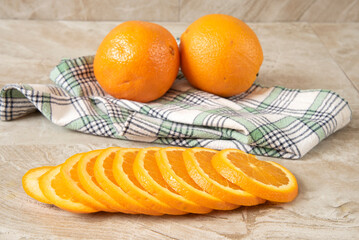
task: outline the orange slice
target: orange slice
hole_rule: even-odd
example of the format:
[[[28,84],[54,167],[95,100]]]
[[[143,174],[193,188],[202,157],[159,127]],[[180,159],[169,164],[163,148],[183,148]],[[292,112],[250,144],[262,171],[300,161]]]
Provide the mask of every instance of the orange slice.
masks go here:
[[[211,161],[212,157],[219,151],[203,148],[193,148],[184,151],[183,156],[186,167],[189,174],[192,178],[202,189],[216,197],[230,203],[239,205],[250,206],[257,205],[265,202],[265,200],[257,197],[243,190],[239,187],[226,179],[216,171],[212,165]]]
[[[128,210],[123,206],[117,202],[101,188],[94,175],[94,167],[96,160],[99,155],[103,150],[94,150],[96,151],[91,151],[84,154],[83,155],[78,163],[77,169],[77,173],[82,186],[86,191],[89,194],[95,199],[105,205],[109,208],[119,212],[128,213],[134,214],[134,212]]]
[[[39,178],[39,185],[41,190],[47,199],[51,201],[51,203],[60,208],[71,212],[78,213],[91,213],[99,211],[93,208],[86,205],[82,202],[75,198],[71,191],[65,186],[63,179],[61,172],[60,174],[61,165],[51,168],[47,173],[46,173]]]
[[[288,202],[293,200],[298,194],[298,187],[296,179],[290,171],[277,163],[269,161],[259,161],[255,156],[236,149],[226,149],[228,150],[223,150],[216,154],[212,159],[213,167],[224,177],[233,183],[237,185],[246,191],[261,198],[276,202]]]
[[[220,210],[232,210],[240,206],[232,204],[224,201],[202,190],[193,180],[188,173],[184,163],[183,156],[183,152],[187,149],[178,147],[167,147],[169,148],[164,148],[155,153],[156,157],[157,164],[163,177],[168,184],[176,191],[181,195],[190,200],[205,207]]]
[[[135,176],[139,182],[146,190],[157,198],[174,208],[187,212],[202,214],[210,212],[212,209],[207,208],[199,205],[187,199],[180,195],[171,188],[163,178],[161,173],[156,163],[155,154],[161,148],[155,147],[149,148],[141,149],[137,155],[133,165],[134,173]]]
[[[139,149],[131,148],[126,149],[120,149],[117,153],[114,160],[113,168],[113,172],[115,179],[120,187],[128,194],[139,202],[143,205],[149,208],[164,214],[179,215],[185,214],[187,213],[169,206],[168,204],[161,201],[146,191],[142,186],[137,180],[134,174],[133,168],[133,164]]]
[[[78,163],[84,153],[79,153],[67,159],[65,163],[62,164],[61,171],[64,180],[63,180],[66,186],[77,199],[87,205],[100,211],[114,211],[106,206],[98,201],[88,194],[86,190],[83,187],[80,181],[77,170]]]
[[[94,168],[94,174],[97,181],[102,188],[107,193],[118,202],[119,202],[124,206],[131,211],[149,215],[163,215],[156,211],[150,209],[144,206],[124,192],[117,183],[113,175],[112,167],[115,156],[117,151],[122,148],[116,147],[112,147],[104,150],[97,158]]]
[[[29,170],[23,177],[22,179],[22,183],[24,190],[28,195],[36,200],[37,200],[44,203],[51,204],[51,201],[47,199],[41,190],[39,186],[39,178],[51,169],[54,167],[48,166],[43,166],[45,167],[40,167]]]

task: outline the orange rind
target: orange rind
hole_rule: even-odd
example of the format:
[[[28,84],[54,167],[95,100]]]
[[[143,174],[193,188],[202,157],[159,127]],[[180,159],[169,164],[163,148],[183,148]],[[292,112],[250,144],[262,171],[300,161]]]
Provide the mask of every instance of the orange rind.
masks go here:
[[[248,192],[254,195],[273,202],[289,202],[295,199],[298,193],[298,185],[295,177],[289,170],[277,163],[270,161],[260,161],[255,156],[236,149],[228,149],[218,152],[212,159],[213,167],[225,178]]]
[[[45,196],[41,190],[39,184],[39,178],[53,168],[54,167],[48,166],[42,166],[44,167],[40,167],[29,170],[23,177],[22,179],[22,183],[24,190],[28,195],[36,200],[37,200],[44,203],[51,204],[51,201],[47,198]]]
[[[117,183],[124,191],[143,205],[160,213],[174,215],[182,215],[187,213],[182,211],[181,211],[170,206],[166,203],[161,201],[157,198],[145,190],[135,177],[133,169],[133,163],[140,149],[132,148],[128,148],[126,149],[120,149],[117,153],[114,160],[113,169],[113,174]]]
[[[229,181],[217,172],[212,165],[211,161],[212,157],[219,151],[205,148],[193,148],[184,151],[183,156],[186,167],[189,174],[196,183],[205,191],[227,202],[234,204],[246,206],[251,206],[260,204],[266,201],[258,197],[243,190],[238,186]]]
[[[152,215],[157,216],[162,214],[156,211],[150,209],[141,204],[122,190],[122,189],[117,183],[113,175],[113,163],[116,153],[122,148],[116,147],[112,147],[104,150],[98,157],[95,163],[94,169],[94,173],[97,181],[102,188],[107,193],[118,202],[119,202],[128,209],[133,212],[135,212],[148,215]]]
[[[98,209],[93,208],[78,200],[66,186],[63,179],[61,172],[61,164],[51,169],[46,173],[40,177],[39,181],[39,185],[41,190],[45,196],[51,203],[60,208],[74,213],[90,213],[97,212]]]
[[[202,190],[193,180],[188,173],[183,160],[183,152],[187,149],[178,147],[167,147],[169,148],[164,148],[156,152],[156,158],[157,164],[163,177],[168,184],[177,192],[184,197],[196,203],[206,207],[218,210],[231,210],[239,207],[239,206],[224,201]]]
[[[63,181],[66,186],[78,200],[82,202],[91,207],[100,211],[114,211],[95,199],[90,195],[87,192],[82,185],[79,178],[77,169],[78,163],[83,155],[84,155],[84,153],[80,153],[74,155],[66,160],[65,163],[62,164],[61,169],[61,174],[63,178]]]
[[[91,151],[84,154],[83,155],[78,163],[77,169],[77,173],[82,186],[86,191],[89,194],[95,199],[114,211],[115,212],[119,212],[131,214],[134,214],[135,212],[130,211],[118,202],[116,201],[100,187],[100,186],[94,175],[94,166],[98,156],[100,155],[103,150],[94,150],[96,151]]]
[[[150,148],[146,148],[139,151],[133,164],[134,174],[136,178],[143,187],[150,193],[155,196],[162,201],[174,208],[187,212],[200,214],[209,213],[212,209],[204,207],[189,200],[180,195],[171,188],[163,178],[161,173],[157,165],[155,154],[161,148],[155,147]]]

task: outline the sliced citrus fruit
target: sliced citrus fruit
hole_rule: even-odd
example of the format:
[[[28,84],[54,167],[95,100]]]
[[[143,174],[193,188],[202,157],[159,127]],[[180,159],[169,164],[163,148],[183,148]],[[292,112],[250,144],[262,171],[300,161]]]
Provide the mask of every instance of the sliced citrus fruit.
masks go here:
[[[146,207],[133,198],[123,191],[121,187],[117,183],[113,175],[113,169],[112,171],[113,163],[114,159],[117,151],[122,148],[116,147],[112,147],[104,150],[97,158],[94,168],[94,174],[97,181],[104,191],[106,192],[118,202],[119,202],[124,206],[131,211],[149,215],[163,215],[163,214]]]
[[[265,200],[255,196],[243,190],[238,186],[229,181],[217,172],[212,165],[211,161],[212,157],[219,151],[203,148],[193,148],[184,151],[183,156],[186,167],[189,174],[192,178],[202,189],[216,197],[230,203],[247,206],[251,206],[263,203]]]
[[[61,171],[64,180],[63,180],[67,187],[78,200],[93,208],[97,209],[101,211],[112,211],[114,210],[107,207],[107,206],[101,203],[88,194],[81,184],[77,171],[77,168],[79,160],[80,160],[84,153],[80,153],[74,155],[66,160],[66,162],[62,164]]]
[[[118,184],[125,192],[145,206],[154,210],[165,214],[178,215],[186,214],[186,212],[181,211],[170,206],[166,203],[161,201],[146,191],[142,186],[137,180],[134,174],[133,168],[133,164],[139,149],[131,148],[125,149],[120,149],[117,153],[114,160],[113,171],[114,176]]]
[[[181,195],[190,200],[205,207],[220,210],[229,210],[237,208],[239,206],[224,201],[202,190],[193,180],[188,173],[184,163],[183,156],[183,152],[187,149],[178,147],[168,147],[160,150],[156,152],[156,158],[157,164],[163,177],[168,184],[176,191]]]
[[[293,200],[298,194],[298,187],[296,179],[290,171],[277,163],[270,161],[260,161],[255,156],[236,149],[227,149],[219,152],[212,159],[212,163],[217,172],[233,183],[237,185],[246,191],[254,195],[270,201],[279,202],[288,202]]]
[[[60,208],[71,212],[78,213],[88,213],[97,212],[98,210],[86,205],[82,202],[75,198],[71,191],[66,186],[63,179],[62,174],[60,174],[61,165],[51,168],[47,173],[46,173],[39,178],[39,185],[41,190],[47,199],[51,201],[51,203]]]
[[[105,205],[111,209],[121,212],[134,214],[134,212],[129,211],[123,206],[117,202],[101,188],[94,176],[94,165],[98,156],[104,150],[95,150],[83,154],[83,155],[78,163],[77,169],[77,173],[82,186],[86,191],[89,194],[95,199]]]
[[[187,199],[180,195],[171,188],[163,178],[161,173],[156,163],[155,154],[160,148],[156,147],[147,148],[141,149],[137,155],[133,165],[134,173],[135,176],[139,182],[146,190],[157,198],[171,206],[182,211],[201,214],[210,212],[212,209],[201,206]]]
[[[48,166],[42,166],[44,167],[40,167],[29,170],[23,177],[22,179],[22,183],[24,190],[28,195],[36,200],[37,200],[44,203],[51,204],[51,201],[47,199],[43,193],[42,192],[39,186],[39,178],[51,169],[54,167]]]

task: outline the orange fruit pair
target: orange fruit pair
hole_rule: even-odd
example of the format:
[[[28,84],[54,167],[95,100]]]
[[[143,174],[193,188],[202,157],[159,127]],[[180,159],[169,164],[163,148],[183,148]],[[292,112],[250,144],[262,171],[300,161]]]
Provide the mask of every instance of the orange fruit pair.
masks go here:
[[[180,60],[181,58],[181,68],[188,81],[198,89],[225,97],[229,97],[247,90],[254,82],[263,60],[263,54],[261,46],[256,35],[250,27],[240,20],[230,16],[221,14],[212,14],[204,16],[192,23],[182,35],[179,50],[174,37],[162,26],[152,23],[140,21],[131,21],[123,23],[114,28],[103,40],[96,53],[93,66],[96,79],[105,91],[116,98],[120,98],[143,102],[148,102],[159,98],[166,93],[173,83],[178,73]]]
[[[204,214],[209,212],[213,209],[220,210],[231,210],[242,206],[252,206],[263,203],[267,200],[278,202],[290,202],[297,196],[298,188],[295,177],[285,168],[277,163],[257,160],[254,156],[238,150],[230,149],[219,151],[203,148],[192,148],[188,149],[176,147],[158,148],[154,147],[141,149],[112,147],[112,148],[91,151],[74,155],[60,165],[52,167],[41,167],[30,170],[23,176],[23,186],[26,193],[35,199],[45,203],[51,203],[65,210],[77,213],[88,213],[100,211],[117,212],[132,214],[164,215],[162,214],[179,215],[190,213]]]

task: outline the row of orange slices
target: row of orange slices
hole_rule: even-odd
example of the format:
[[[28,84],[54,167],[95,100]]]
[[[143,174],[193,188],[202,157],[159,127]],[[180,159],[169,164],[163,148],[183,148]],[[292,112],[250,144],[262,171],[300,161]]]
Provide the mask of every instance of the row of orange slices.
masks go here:
[[[162,214],[179,215],[190,213],[203,214],[214,210],[231,210],[243,206],[251,206],[263,203],[267,200],[277,202],[290,202],[297,196],[298,190],[297,181],[291,172],[282,166],[272,161],[260,161],[254,156],[235,149],[228,149],[220,151],[203,148],[188,148],[173,147],[161,148],[155,147],[139,149],[133,148],[110,147],[110,148],[76,154],[68,159],[62,165],[41,167],[29,170],[23,177],[23,186],[26,193],[37,200],[46,203],[53,204],[62,209],[78,213],[90,213],[99,211],[118,212],[133,214],[164,215]]]

